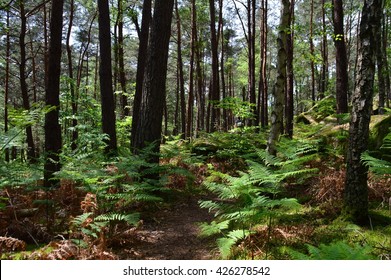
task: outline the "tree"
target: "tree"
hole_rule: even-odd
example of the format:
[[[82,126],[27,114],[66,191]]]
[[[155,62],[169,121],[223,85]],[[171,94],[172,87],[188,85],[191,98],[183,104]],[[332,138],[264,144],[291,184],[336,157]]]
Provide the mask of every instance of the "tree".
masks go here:
[[[100,57],[100,67],[99,71],[102,114],[102,125],[103,133],[107,134],[109,138],[106,142],[107,145],[106,150],[107,154],[115,152],[117,148],[116,129],[115,107],[112,82],[111,49],[110,19],[109,4],[107,0],[98,0],[99,22],[99,35]]]
[[[276,154],[276,143],[280,135],[283,130],[283,121],[285,98],[287,75],[286,67],[287,65],[287,32],[289,28],[291,14],[290,1],[288,0],[281,0],[282,4],[280,21],[279,30],[277,41],[278,46],[277,69],[277,79],[274,86],[274,103],[273,110],[271,114],[271,127],[267,144],[267,150],[269,154],[274,155]]]
[[[209,0],[210,16],[210,30],[211,42],[212,64],[212,75],[210,91],[210,95],[209,99],[211,103],[209,106],[211,114],[210,115],[210,128],[209,126],[211,132],[215,131],[220,125],[220,110],[215,103],[220,101],[219,73],[218,48],[218,44],[216,28],[216,18],[215,5],[213,0]]]
[[[61,127],[59,121],[60,99],[60,83],[61,65],[62,43],[63,10],[63,9],[64,0],[52,0],[52,7],[50,25],[50,34],[48,70],[50,74],[47,78],[46,94],[45,95],[46,105],[53,108],[50,112],[45,115],[45,151],[44,180],[44,187],[53,187],[57,185],[58,181],[53,179],[54,173],[60,170],[61,166],[60,159],[60,155],[62,147],[62,142]]]
[[[135,95],[133,105],[132,123],[131,134],[131,144],[133,152],[136,152],[136,141],[135,136],[141,133],[137,129],[139,126],[139,120],[142,97],[143,86],[147,55],[148,46],[150,29],[150,24],[152,16],[151,10],[152,8],[151,0],[143,0],[142,16],[141,29],[139,33],[139,46],[137,63],[136,84]]]
[[[294,107],[294,75],[293,71],[294,39],[294,33],[293,22],[294,12],[295,0],[291,0],[290,6],[289,25],[289,32],[287,35],[287,44],[286,48],[287,60],[287,81],[286,88],[285,111],[285,133],[288,137],[292,139],[293,135],[293,129]]]
[[[368,170],[361,160],[361,154],[368,149],[369,127],[372,109],[374,80],[376,56],[376,32],[380,27],[380,23],[382,0],[366,0],[363,5],[359,37],[358,69],[356,81],[356,88],[353,98],[353,104],[349,134],[349,141],[344,199],[344,211],[353,221],[360,224],[364,224],[368,223],[368,197],[367,174]]]
[[[342,0],[333,0],[333,12],[334,34],[334,42],[336,50],[336,90],[337,110],[337,114],[348,113],[348,84],[349,80],[348,75],[348,69],[347,71],[348,64],[346,48],[344,32],[344,18],[343,5]]]
[[[163,111],[166,95],[166,81],[167,67],[169,43],[171,31],[171,23],[173,11],[174,0],[163,1],[163,0],[155,1],[155,4],[150,43],[148,49],[146,69],[144,79],[141,105],[138,125],[135,131],[134,140],[134,148],[136,153],[139,152],[148,145],[152,145],[152,150],[153,154],[149,157],[149,162],[158,163],[159,161],[160,143],[161,139]]]
[[[268,0],[262,0],[261,3],[262,18],[261,22],[260,41],[261,46],[260,65],[259,93],[259,99],[258,104],[259,108],[258,112],[260,115],[261,126],[263,127],[267,126],[268,122],[268,94],[267,71],[267,50],[268,28],[267,24],[268,12]]]
[[[19,36],[20,58],[19,68],[20,80],[20,84],[23,103],[23,108],[28,111],[30,110],[30,104],[28,90],[29,92],[28,86],[26,80],[27,80],[26,65],[27,61],[26,48],[26,42],[25,42],[27,30],[27,17],[25,9],[25,5],[24,1],[20,1],[19,4],[21,23],[21,27]],[[31,125],[26,126],[27,148],[27,157],[30,162],[36,162],[35,144],[34,142],[32,129]]]

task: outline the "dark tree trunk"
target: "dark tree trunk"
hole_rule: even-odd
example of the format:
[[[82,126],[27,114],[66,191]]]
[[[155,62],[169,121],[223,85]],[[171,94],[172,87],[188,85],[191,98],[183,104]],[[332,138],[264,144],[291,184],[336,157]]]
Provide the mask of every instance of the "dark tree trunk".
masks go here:
[[[368,149],[369,126],[372,108],[374,80],[376,56],[376,32],[380,27],[380,23],[382,0],[374,0],[370,1],[365,1],[363,6],[359,37],[360,41],[358,56],[358,69],[356,85],[356,89],[353,98],[353,102],[352,115],[350,123],[349,144],[347,159],[346,181],[345,186],[344,209],[346,214],[355,222],[361,224],[366,224],[369,222],[368,215],[368,202],[367,167],[362,164],[361,157],[362,153]]]
[[[136,87],[134,100],[133,107],[132,124],[131,135],[131,143],[133,152],[135,152],[136,146],[136,141],[135,136],[140,133],[137,129],[140,125],[139,123],[141,102],[142,100],[144,75],[146,64],[148,46],[150,25],[152,14],[152,7],[151,0],[143,0],[142,20],[140,33],[139,40],[139,45],[137,66],[136,81]]]
[[[344,32],[344,18],[343,5],[342,0],[333,0],[333,4],[334,8],[333,11],[334,33],[334,42],[336,50],[336,90],[337,110],[337,114],[348,113],[348,87],[349,83],[348,74],[348,64],[346,48]]]
[[[322,66],[320,80],[319,95],[319,99],[323,99],[327,90],[328,78],[328,48],[327,35],[326,14],[326,8],[325,6],[326,0],[322,0],[322,34],[323,32],[322,39],[321,51],[322,57]]]
[[[378,94],[379,98],[378,113],[380,114],[384,114],[386,91],[386,78],[387,72],[386,74],[387,69],[384,62],[386,55],[383,55],[383,36],[382,27],[381,27],[377,30],[376,35],[377,46],[376,48],[377,62],[377,66],[378,88]],[[383,8],[382,6],[380,10],[381,12],[381,22],[380,26],[382,26],[383,18]]]
[[[268,12],[268,0],[262,0],[261,3],[262,16],[261,27],[261,37],[260,44],[261,42],[260,68],[259,91],[260,101],[258,106],[260,107],[260,119],[262,128],[268,126],[268,94],[267,71],[267,46],[268,28],[267,24]]]
[[[10,76],[9,69],[10,71],[10,47],[11,49],[10,40],[10,11],[8,10],[7,9],[6,29],[7,27],[6,36],[6,53],[5,80],[5,87],[4,92],[5,90],[4,101],[4,132],[7,133],[8,129],[8,104],[9,92],[10,84],[9,80]],[[9,148],[5,148],[5,159],[8,163],[10,159],[10,157]]]
[[[106,150],[106,154],[115,153],[117,148],[116,129],[116,122],[114,98],[112,83],[111,49],[110,19],[110,14],[108,0],[98,0],[99,22],[99,34],[100,56],[100,66],[99,70],[100,86],[101,97],[102,117],[102,125],[103,133],[107,134],[109,138],[106,142],[107,145]]]
[[[253,105],[252,108],[252,112],[253,116],[248,122],[249,125],[252,126],[258,125],[257,120],[256,94],[256,90],[255,85],[256,85],[255,76],[255,29],[256,24],[255,23],[256,5],[255,0],[247,0],[248,22],[248,77],[248,97],[249,102]]]
[[[30,110],[30,104],[28,90],[28,86],[26,81],[27,77],[26,70],[26,64],[27,60],[26,53],[26,45],[25,40],[27,29],[27,19],[24,5],[24,1],[20,1],[20,8],[21,26],[19,39],[20,55],[20,62],[19,66],[20,80],[21,91],[23,103],[23,108],[26,110]],[[33,137],[32,129],[31,125],[26,126],[27,150],[27,157],[29,161],[33,163],[36,162],[35,145]]]
[[[191,46],[190,55],[189,78],[189,86],[187,114],[186,135],[187,138],[191,138],[193,133],[193,126],[194,104],[194,62],[195,58],[196,40],[195,42],[196,37],[197,27],[195,24],[196,22],[193,3],[192,4],[192,11],[191,20],[192,24],[191,31]]]
[[[66,43],[67,54],[68,62],[68,73],[70,81],[71,104],[73,117],[72,120],[72,125],[71,148],[72,150],[76,150],[77,146],[78,133],[77,126],[78,122],[76,117],[77,113],[77,105],[76,84],[74,78],[73,65],[72,50],[70,44],[71,35],[72,31],[74,14],[74,0],[71,0],[70,5],[69,26],[67,34]]]
[[[60,156],[62,145],[61,127],[59,121],[60,99],[59,101],[60,93],[61,56],[62,54],[62,36],[63,14],[63,0],[56,1],[52,1],[52,5],[50,25],[50,39],[48,73],[49,73],[47,82],[45,100],[46,98],[46,105],[56,108],[45,115],[45,156],[46,154],[44,169],[44,183],[45,187],[53,187],[58,185],[58,180],[53,180],[55,171],[56,173],[61,169]]]
[[[285,133],[291,140],[293,137],[293,129],[294,107],[294,75],[293,71],[294,39],[294,30],[293,25],[294,25],[293,21],[294,15],[294,1],[296,0],[291,0],[290,9],[290,13],[289,28],[290,32],[287,35],[287,51],[286,49],[287,57],[287,80],[286,91],[285,114]]]
[[[130,109],[128,103],[127,91],[126,86],[126,76],[125,72],[124,51],[124,36],[123,32],[124,26],[123,3],[123,0],[118,0],[118,66],[119,82],[121,86],[121,89],[122,93],[121,98],[122,116],[125,117],[130,115]]]
[[[225,68],[225,44],[226,44],[224,36],[224,32],[223,13],[223,0],[219,0],[219,26],[221,41],[221,60],[220,64],[221,70],[221,81],[222,95],[222,99],[225,99],[227,96],[226,91]],[[228,131],[229,127],[228,115],[227,114],[227,109],[223,108],[222,111],[222,127],[224,131]]]
[[[309,37],[310,43],[311,65],[311,93],[312,105],[315,105],[316,98],[315,93],[315,65],[314,61],[315,57],[315,52],[313,38],[313,31],[314,7],[314,0],[311,0],[311,4],[310,21],[310,39]]]
[[[213,0],[209,0],[210,16],[210,27],[211,41],[212,63],[212,82],[209,97],[209,101],[211,102],[210,115],[210,131],[212,132],[217,130],[220,126],[220,109],[215,104],[220,101],[219,75],[218,49],[218,45],[216,29],[216,18],[215,5]]]
[[[148,145],[152,145],[152,150],[153,154],[149,157],[148,161],[152,163],[159,163],[159,157],[162,129],[162,122],[163,112],[166,94],[166,83],[167,67],[169,43],[171,30],[171,23],[173,11],[174,0],[170,0],[164,1],[160,0],[155,2],[154,15],[152,25],[151,38],[148,50],[146,69],[144,80],[143,90],[139,121],[134,138],[134,144],[135,152],[138,152]]]

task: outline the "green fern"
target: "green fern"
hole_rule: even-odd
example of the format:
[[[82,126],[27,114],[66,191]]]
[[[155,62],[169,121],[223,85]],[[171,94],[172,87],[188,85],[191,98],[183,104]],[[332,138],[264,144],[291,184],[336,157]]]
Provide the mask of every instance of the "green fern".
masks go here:
[[[295,250],[291,249],[287,251],[290,256],[295,259],[306,260],[368,260],[375,259],[372,253],[373,249],[371,246],[367,245],[362,246],[358,244],[352,246],[343,241],[338,241],[327,245],[326,244],[322,244],[317,247],[311,245],[307,245],[307,249],[308,253],[304,254]]]
[[[215,214],[215,219],[211,223],[201,225],[202,235],[223,235],[217,241],[217,245],[223,258],[228,257],[233,246],[251,234],[255,225],[267,223],[271,217],[275,217],[285,212],[300,208],[300,204],[295,199],[285,198],[276,198],[284,181],[289,178],[301,178],[314,173],[316,169],[301,168],[304,163],[314,158],[317,155],[310,155],[316,150],[310,144],[308,148],[296,149],[288,155],[281,157],[270,156],[262,150],[255,150],[255,154],[259,157],[252,160],[247,160],[248,169],[247,172],[238,172],[238,176],[234,176],[218,172],[211,172],[211,175],[205,183],[206,188],[215,194],[219,198],[215,200],[202,201],[199,203],[200,207],[208,209]]]
[[[368,166],[371,171],[376,174],[379,175],[391,174],[391,159],[386,157],[383,159],[372,156],[368,151],[364,153],[363,153],[361,157],[362,160],[365,165]],[[380,149],[383,153],[383,154],[388,156],[391,152],[391,132],[383,139],[383,144]]]
[[[140,214],[138,213],[129,214],[111,213],[105,213],[107,214],[102,214],[96,217],[95,217],[94,221],[101,222],[125,222],[130,225],[135,225],[139,222],[140,218]]]

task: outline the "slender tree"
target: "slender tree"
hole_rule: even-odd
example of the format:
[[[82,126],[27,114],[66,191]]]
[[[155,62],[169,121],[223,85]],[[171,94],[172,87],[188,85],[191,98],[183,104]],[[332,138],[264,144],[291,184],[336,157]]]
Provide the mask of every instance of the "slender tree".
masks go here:
[[[333,0],[333,12],[334,34],[334,42],[336,50],[336,90],[337,110],[337,114],[348,113],[348,87],[349,83],[348,74],[348,64],[346,48],[344,32],[344,18],[343,5],[342,0]]]
[[[143,87],[143,92],[138,125],[134,139],[134,144],[135,152],[138,152],[147,145],[153,145],[152,148],[153,155],[149,158],[150,162],[158,163],[162,130],[162,124],[163,112],[166,94],[166,81],[167,67],[169,43],[171,31],[171,23],[174,4],[174,0],[159,0],[155,2],[150,44],[149,43],[148,52],[146,68]]]
[[[281,4],[282,4],[278,38],[277,39],[278,49],[277,68],[278,74],[276,82],[274,86],[274,103],[273,110],[271,114],[271,128],[267,144],[267,150],[269,154],[274,155],[276,154],[276,143],[280,135],[283,130],[283,115],[285,100],[284,101],[285,96],[287,76],[286,74],[287,56],[286,48],[287,46],[287,31],[289,30],[290,14],[291,13],[290,2],[289,0],[281,0]]]
[[[268,27],[267,23],[268,19],[268,0],[261,0],[261,7],[262,15],[260,37],[261,50],[260,61],[260,68],[259,91],[260,101],[258,106],[260,107],[260,119],[262,127],[268,126],[268,94],[267,71],[267,52],[268,52],[267,48],[268,44],[267,45],[268,37]]]
[[[10,36],[10,11],[8,7],[7,9],[6,24],[7,31],[6,32],[6,59],[5,64],[6,62],[5,71],[5,85],[4,92],[5,90],[4,99],[4,132],[7,133],[8,131],[8,103],[10,84],[10,55],[11,51]],[[9,150],[7,147],[5,150],[5,160],[8,162],[10,159],[9,155]]]
[[[287,35],[287,46],[286,50],[287,58],[287,82],[286,87],[285,110],[285,133],[289,138],[293,139],[293,129],[294,107],[294,79],[293,66],[294,44],[294,27],[293,29],[294,21],[294,10],[295,0],[290,0],[289,31]]]
[[[310,30],[309,39],[310,45],[311,65],[311,97],[313,105],[314,105],[316,100],[315,89],[315,50],[313,37],[314,35],[314,23],[313,25],[314,17],[314,0],[311,0],[311,2],[310,9],[311,7],[310,16]]]
[[[363,5],[359,37],[358,68],[356,85],[356,89],[353,98],[353,104],[349,134],[349,145],[347,157],[347,164],[345,190],[344,205],[344,210],[347,215],[351,217],[354,222],[361,224],[365,224],[369,222],[368,215],[368,195],[367,174],[368,170],[361,160],[361,155],[368,148],[369,126],[371,115],[373,99],[374,78],[376,58],[376,32],[380,27],[382,0],[366,0]]]
[[[218,45],[216,27],[216,17],[215,4],[213,0],[209,0],[210,20],[211,49],[212,57],[212,77],[211,82],[210,95],[209,99],[211,103],[210,105],[210,126],[209,128],[211,132],[216,131],[220,126],[220,110],[215,103],[220,101],[220,96],[219,73],[218,50]]]
[[[27,79],[26,67],[27,59],[26,48],[26,44],[25,39],[26,41],[27,25],[27,17],[25,9],[25,5],[24,1],[20,1],[19,4],[21,23],[19,38],[20,58],[19,67],[20,81],[20,85],[23,103],[23,108],[28,111],[30,108],[29,91],[26,79]],[[30,162],[36,162],[35,144],[34,142],[32,129],[31,125],[26,125],[27,150],[27,157]]]
[[[100,79],[101,103],[102,111],[102,125],[103,133],[107,134],[109,138],[106,143],[107,144],[106,151],[107,154],[115,152],[117,148],[116,127],[115,107],[113,89],[112,83],[111,48],[110,19],[110,13],[108,0],[98,0],[99,22],[99,35],[100,57],[99,77]]]
[[[139,32],[139,46],[137,62],[136,84],[135,95],[133,105],[132,123],[131,134],[131,143],[133,152],[136,152],[136,141],[135,136],[140,133],[137,129],[140,125],[139,123],[140,111],[141,104],[142,98],[143,87],[144,75],[146,64],[148,44],[149,41],[150,25],[152,17],[152,0],[143,0],[142,16],[141,29]]]
[[[59,121],[60,99],[60,82],[61,66],[62,44],[63,9],[64,0],[53,0],[52,2],[50,26],[50,36],[48,70],[50,74],[47,78],[47,82],[45,95],[46,105],[54,108],[45,115],[45,154],[44,177],[44,183],[45,187],[53,187],[58,185],[58,180],[54,180],[54,173],[60,170],[61,166],[60,159],[60,155],[62,147],[62,142],[61,127]]]

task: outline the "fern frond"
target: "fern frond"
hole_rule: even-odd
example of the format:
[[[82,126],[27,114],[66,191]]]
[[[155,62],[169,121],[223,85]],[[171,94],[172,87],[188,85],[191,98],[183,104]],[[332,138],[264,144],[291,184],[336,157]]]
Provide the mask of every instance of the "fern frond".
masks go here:
[[[199,235],[207,237],[217,234],[219,234],[224,230],[228,229],[230,221],[229,220],[225,220],[225,221],[218,223],[216,221],[212,221],[210,224],[206,223],[202,223],[200,226],[201,230],[201,234]]]
[[[126,214],[128,215],[117,213],[107,213],[98,216],[93,220],[100,222],[125,222],[129,224],[130,225],[134,225],[138,223],[140,218],[140,214],[138,213]]]

